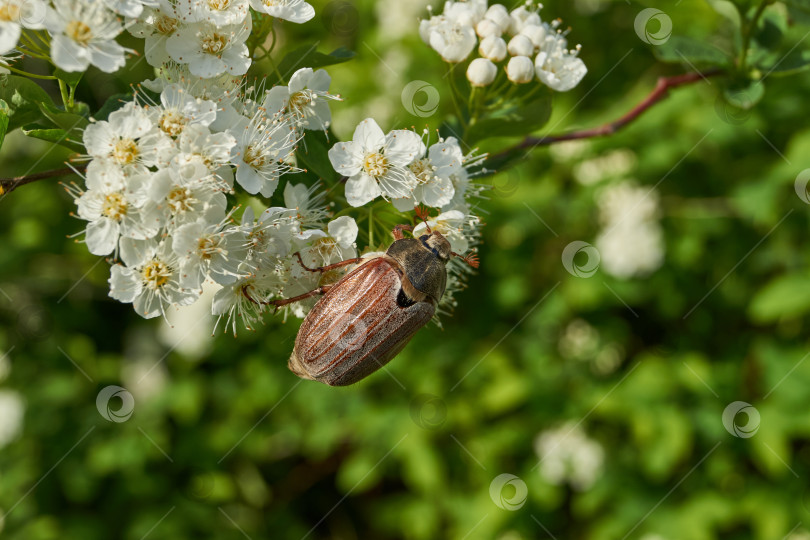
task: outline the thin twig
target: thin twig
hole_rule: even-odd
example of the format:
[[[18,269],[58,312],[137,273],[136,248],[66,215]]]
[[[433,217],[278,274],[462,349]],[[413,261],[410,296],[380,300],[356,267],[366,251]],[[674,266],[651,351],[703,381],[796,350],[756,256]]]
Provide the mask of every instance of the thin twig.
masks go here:
[[[13,191],[20,186],[40,180],[57,177],[66,176],[84,171],[87,165],[79,165],[73,168],[68,167],[40,172],[28,175],[8,178],[0,178],[0,195],[4,195]]]
[[[593,138],[611,135],[635,120],[655,104],[667,97],[670,89],[695,83],[705,79],[722,73],[721,69],[713,69],[703,73],[695,72],[669,77],[660,77],[653,91],[642,101],[622,117],[614,121],[601,126],[584,130],[540,137],[529,136],[519,143],[499,153],[493,155],[489,158],[496,163],[521,149],[531,149],[537,146],[545,146],[564,141]]]

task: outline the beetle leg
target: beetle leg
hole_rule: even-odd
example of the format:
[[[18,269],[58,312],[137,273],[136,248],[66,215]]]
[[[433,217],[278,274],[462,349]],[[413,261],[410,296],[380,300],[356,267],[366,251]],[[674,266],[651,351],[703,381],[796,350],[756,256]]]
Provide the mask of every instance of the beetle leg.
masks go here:
[[[315,296],[326,293],[333,285],[327,285],[321,286],[306,293],[293,297],[274,300],[262,301],[257,302],[264,305],[271,305],[277,308]]]
[[[358,263],[363,260],[361,257],[352,258],[336,263],[320,267],[314,268],[309,268],[304,262],[300,254],[300,252],[296,252],[295,255],[298,259],[300,266],[305,270],[311,272],[323,272],[338,268],[352,264]]]
[[[407,231],[412,232],[413,230],[413,226],[409,225],[400,224],[395,226],[392,232],[393,236],[395,240],[400,240],[404,238],[403,231]]]

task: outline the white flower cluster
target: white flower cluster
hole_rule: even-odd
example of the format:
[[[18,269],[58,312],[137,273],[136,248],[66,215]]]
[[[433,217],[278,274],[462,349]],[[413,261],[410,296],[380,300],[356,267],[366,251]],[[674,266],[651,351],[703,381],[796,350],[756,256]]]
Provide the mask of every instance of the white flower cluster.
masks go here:
[[[187,305],[198,299],[205,279],[241,290],[248,281],[271,275],[275,278],[273,293],[280,295],[289,274],[292,253],[328,235],[318,228],[325,217],[318,195],[304,186],[287,184],[284,195],[287,207],[266,209],[256,220],[249,207],[238,224],[232,219],[236,208],[228,209],[227,195],[237,185],[248,193],[271,197],[283,174],[299,170],[289,164],[305,129],[325,129],[331,118],[328,104],[321,98],[328,97],[329,77],[324,70],[302,69],[292,75],[289,86],[278,86],[266,91],[249,88],[239,95],[234,78],[204,80],[177,78],[178,82],[160,81],[162,92],[156,102],[142,93],[104,119],[86,127],[83,140],[89,159],[85,174],[85,188],[70,187],[78,208],[77,217],[86,221],[85,238],[90,253],[117,258],[110,275],[111,297],[133,305],[138,313],[146,318],[165,315],[167,307]],[[351,244],[355,238],[347,239],[346,229],[358,229],[341,218],[329,224],[329,235]],[[221,295],[214,307],[231,313]],[[256,304],[267,295],[245,298]]]
[[[665,251],[663,231],[658,218],[659,208],[658,195],[655,190],[638,186],[631,182],[627,181],[606,187],[599,195],[598,201],[603,230],[594,242],[601,256],[602,268],[611,275],[622,278],[647,275],[658,269],[663,262]]]
[[[575,490],[582,491],[588,490],[595,482],[602,473],[604,458],[604,451],[600,443],[590,438],[578,424],[568,423],[557,428],[544,431],[537,436],[534,442],[535,451],[540,461],[540,474],[548,482],[553,485],[570,484]]]
[[[152,66],[159,67],[171,60],[185,66],[196,76],[210,78],[226,73],[237,76],[245,74],[251,64],[246,41],[252,29],[251,7],[255,12],[301,24],[315,17],[314,8],[302,0],[0,0],[0,56],[16,50],[25,55],[50,59],[56,67],[68,72],[82,72],[92,65],[106,72],[113,72],[124,66],[127,53],[133,53],[115,41],[125,28],[138,37],[145,39],[145,58]]]
[[[422,39],[441,55],[444,60],[451,63],[459,63],[466,60],[478,44],[479,57],[472,60],[467,69],[467,77],[472,85],[480,87],[492,84],[498,73],[498,63],[505,70],[508,80],[515,84],[529,83],[535,78],[555,91],[563,92],[573,89],[583,78],[587,72],[586,64],[577,56],[581,47],[569,50],[565,32],[559,31],[560,21],[543,22],[538,13],[540,6],[536,6],[531,2],[510,11],[502,4],[487,5],[487,0],[472,0],[461,2],[447,0],[442,13],[420,23],[419,31]]]

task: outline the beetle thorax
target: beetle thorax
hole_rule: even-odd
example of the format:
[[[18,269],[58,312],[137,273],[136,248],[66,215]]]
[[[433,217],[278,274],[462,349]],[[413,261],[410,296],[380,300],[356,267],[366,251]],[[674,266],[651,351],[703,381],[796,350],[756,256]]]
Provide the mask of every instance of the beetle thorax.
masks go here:
[[[428,247],[435,252],[440,260],[447,262],[451,256],[452,250],[449,241],[439,232],[434,230],[425,241]]]

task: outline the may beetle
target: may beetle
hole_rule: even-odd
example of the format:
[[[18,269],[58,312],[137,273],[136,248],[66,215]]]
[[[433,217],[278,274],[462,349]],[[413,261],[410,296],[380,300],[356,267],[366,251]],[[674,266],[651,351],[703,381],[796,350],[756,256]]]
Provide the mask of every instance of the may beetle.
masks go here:
[[[300,265],[311,272],[321,272],[352,264],[362,263],[335,283],[323,286],[297,297],[267,302],[272,305],[280,306],[320,294],[324,294],[304,319],[297,336],[288,366],[299,377],[319,381],[332,386],[345,386],[359,381],[385,365],[404,348],[416,332],[432,318],[445,290],[447,279],[446,263],[454,256],[460,256],[452,251],[450,244],[441,233],[427,229],[429,233],[416,238],[405,238],[402,230],[413,231],[410,225],[398,225],[393,232],[395,240],[383,255],[369,259],[355,258],[315,269],[307,268],[297,253]],[[478,260],[473,256],[462,257],[470,266],[478,267]]]

